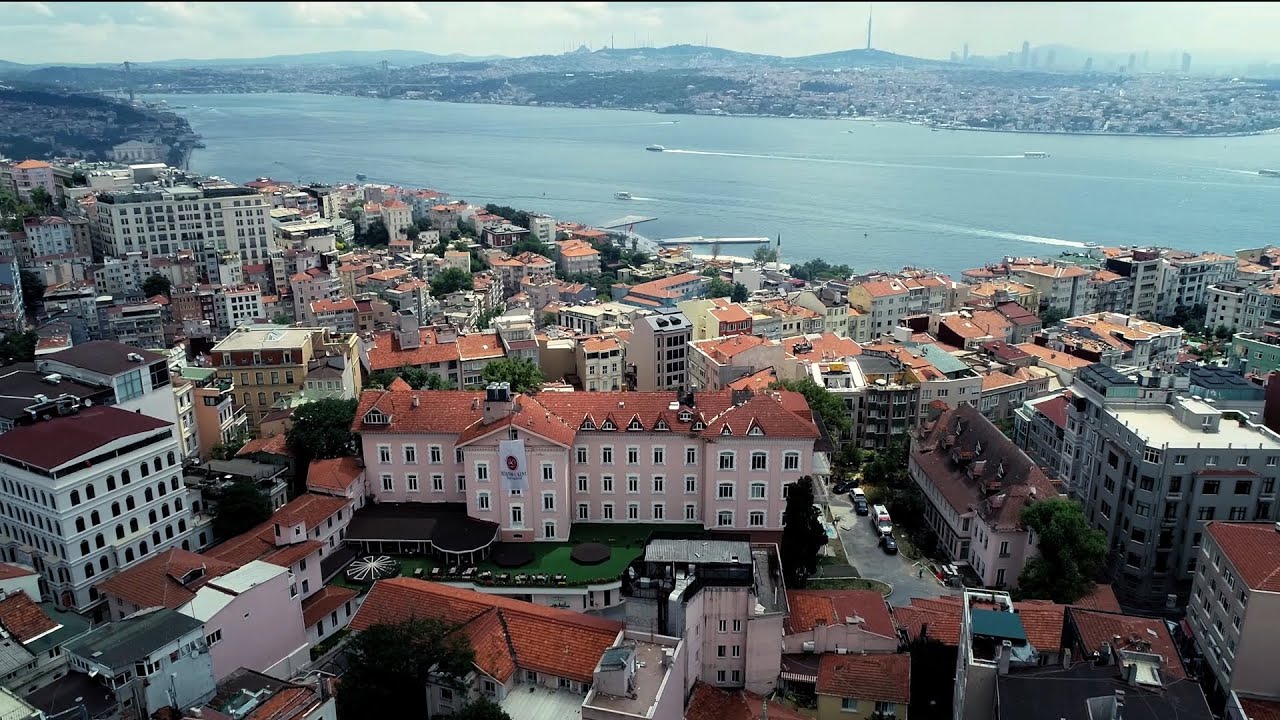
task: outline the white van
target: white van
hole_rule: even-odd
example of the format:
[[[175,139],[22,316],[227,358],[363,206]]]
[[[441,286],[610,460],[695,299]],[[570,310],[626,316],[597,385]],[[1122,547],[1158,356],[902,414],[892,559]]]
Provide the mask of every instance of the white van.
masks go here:
[[[886,507],[882,505],[876,505],[872,508],[871,517],[874,525],[880,534],[888,534],[892,532],[892,520]]]

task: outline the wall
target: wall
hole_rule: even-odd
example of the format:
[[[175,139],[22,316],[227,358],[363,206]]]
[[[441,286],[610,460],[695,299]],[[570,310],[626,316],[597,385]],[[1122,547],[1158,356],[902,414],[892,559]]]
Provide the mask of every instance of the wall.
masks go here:
[[[875,713],[876,701],[867,699],[859,699],[857,709],[848,711],[842,709],[842,698],[828,695],[818,695],[818,720],[870,720]],[[908,720],[908,706],[903,704],[893,704],[893,717],[897,720]]]
[[[764,695],[772,691],[777,685],[781,667],[781,655],[778,651],[784,631],[784,615],[779,612],[747,618],[748,639],[746,649],[745,687],[748,691]]]
[[[859,626],[841,623],[816,626],[813,630],[783,636],[782,654],[804,653],[804,642],[815,642],[814,653],[822,653],[835,652],[837,648],[844,648],[856,653],[892,653],[898,651],[898,638],[878,635],[863,629]]]
[[[301,593],[290,596],[291,575],[284,572],[241,593],[205,623],[206,636],[222,631],[222,639],[210,647],[215,679],[220,680],[242,666],[262,672],[273,670],[280,677],[288,677],[308,661],[309,644],[302,619]],[[181,611],[190,614],[185,606]],[[286,667],[277,667],[283,662]]]

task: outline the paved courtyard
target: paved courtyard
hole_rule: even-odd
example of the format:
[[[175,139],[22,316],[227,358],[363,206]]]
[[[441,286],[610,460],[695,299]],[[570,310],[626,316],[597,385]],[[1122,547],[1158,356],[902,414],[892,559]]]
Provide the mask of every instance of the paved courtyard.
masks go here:
[[[839,536],[845,550],[849,564],[854,567],[860,577],[879,580],[891,584],[894,589],[888,599],[890,604],[897,606],[908,605],[912,597],[930,598],[955,592],[939,583],[927,569],[920,575],[921,566],[902,554],[888,555],[878,546],[878,536],[868,516],[860,516],[855,513],[847,496],[827,496],[828,505]]]

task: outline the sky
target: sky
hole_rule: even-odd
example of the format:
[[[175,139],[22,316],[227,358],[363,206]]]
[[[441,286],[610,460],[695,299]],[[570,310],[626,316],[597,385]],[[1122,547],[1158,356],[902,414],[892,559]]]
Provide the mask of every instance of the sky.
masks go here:
[[[28,63],[76,63],[253,57],[330,50],[418,50],[440,54],[507,55],[555,54],[585,44],[595,49],[613,42],[616,47],[702,43],[749,52],[794,56],[864,46],[869,3],[545,2],[516,3],[308,2],[273,3],[155,2],[0,2],[0,59]],[[1178,51],[1230,53],[1248,61],[1279,59],[1280,3],[1198,2],[1107,3],[881,3],[874,3],[874,47],[920,57],[944,58],[967,43],[974,55],[999,55],[1019,49],[1024,39],[1034,46],[1060,44],[1106,52]]]

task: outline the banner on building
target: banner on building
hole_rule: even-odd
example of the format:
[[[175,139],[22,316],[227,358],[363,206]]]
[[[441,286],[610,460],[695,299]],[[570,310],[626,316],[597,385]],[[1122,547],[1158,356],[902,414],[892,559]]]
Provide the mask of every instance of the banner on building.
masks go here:
[[[504,440],[499,443],[499,453],[500,473],[504,489],[508,491],[518,490],[523,493],[528,490],[528,475],[524,439]]]

